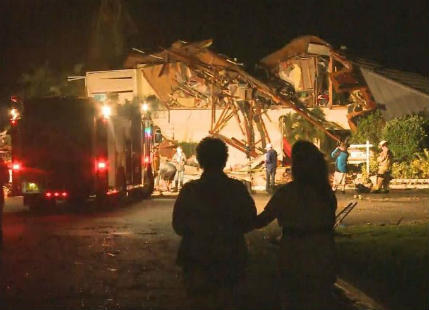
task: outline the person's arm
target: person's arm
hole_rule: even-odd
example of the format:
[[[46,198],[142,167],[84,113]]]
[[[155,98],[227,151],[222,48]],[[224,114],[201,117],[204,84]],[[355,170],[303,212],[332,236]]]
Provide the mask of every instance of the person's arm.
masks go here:
[[[267,225],[279,216],[280,210],[280,209],[285,202],[282,198],[282,190],[277,190],[268,203],[264,209],[264,211],[257,216],[254,223],[254,228],[261,228]]]
[[[244,233],[251,231],[254,227],[253,224],[256,218],[257,212],[254,200],[249,193],[246,187],[240,181],[240,183],[237,189],[237,194],[240,214],[238,226],[239,224],[241,229]]]
[[[339,150],[338,146],[337,148],[334,149],[331,154],[331,158],[335,158],[337,154],[337,153]]]
[[[181,189],[174,205],[172,219],[172,225],[174,230],[178,235],[183,236],[185,232],[189,230],[188,219],[189,221],[191,215],[189,213],[188,205],[191,193],[188,186],[186,185]]]
[[[377,162],[380,163],[384,161],[386,159],[387,153],[383,150],[379,155],[377,159]]]

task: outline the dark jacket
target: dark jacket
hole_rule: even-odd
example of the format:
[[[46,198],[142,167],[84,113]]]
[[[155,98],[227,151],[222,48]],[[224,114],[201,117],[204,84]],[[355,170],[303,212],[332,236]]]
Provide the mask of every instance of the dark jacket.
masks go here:
[[[276,169],[277,167],[277,152],[273,149],[271,149],[267,151],[266,155],[266,159],[265,164],[266,164],[266,168],[268,171],[272,171]]]
[[[191,268],[199,268],[217,270],[220,276],[225,275],[234,279],[239,277],[244,270],[247,259],[247,248],[243,234],[252,229],[253,222],[256,217],[256,208],[253,200],[246,188],[240,181],[227,177],[223,172],[213,173],[204,172],[200,179],[189,182],[181,190],[174,206],[172,224],[175,231],[182,239],[178,253],[177,260],[178,265],[182,266],[185,272]]]

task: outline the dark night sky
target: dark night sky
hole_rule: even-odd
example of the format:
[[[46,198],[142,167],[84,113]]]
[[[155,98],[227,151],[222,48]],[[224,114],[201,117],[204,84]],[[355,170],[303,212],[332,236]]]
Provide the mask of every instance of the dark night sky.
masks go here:
[[[279,48],[299,35],[314,34],[336,46],[344,45],[355,54],[378,62],[386,66],[419,73],[429,76],[429,1],[376,1],[337,0],[327,1],[287,1],[234,1],[124,0],[140,32],[130,40],[132,46],[149,50],[168,46],[177,39],[189,41],[214,38],[214,50],[243,61],[250,67],[264,56]],[[0,93],[5,94],[16,87],[16,80],[24,72],[28,71],[34,66],[47,61],[55,68],[70,68],[75,63],[84,63],[87,58],[89,36],[92,20],[99,6],[100,0],[0,0]]]

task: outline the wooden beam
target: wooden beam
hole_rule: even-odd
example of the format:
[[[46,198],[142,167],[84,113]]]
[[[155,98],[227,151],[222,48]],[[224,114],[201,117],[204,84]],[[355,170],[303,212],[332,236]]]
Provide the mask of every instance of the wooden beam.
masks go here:
[[[329,95],[328,108],[331,109],[332,109],[333,101],[333,87],[332,82],[330,76],[333,70],[333,60],[332,56],[329,57],[328,74],[328,97]]]
[[[284,99],[274,94],[271,88],[264,83],[250,75],[236,65],[231,65],[231,67],[225,67],[225,69],[233,71],[239,74],[241,78],[246,81],[251,85],[262,93],[271,98],[271,100],[278,104],[282,104],[291,108],[312,124],[320,129],[328,136],[339,143],[342,140],[330,132],[325,128],[323,124],[316,120],[298,107],[292,102]],[[169,50],[165,50],[169,55],[173,56],[177,59],[187,64],[191,67],[194,67],[206,73],[209,73],[213,78],[215,69],[208,65],[203,63],[197,59]],[[247,132],[247,141],[252,141],[251,137],[249,132]]]

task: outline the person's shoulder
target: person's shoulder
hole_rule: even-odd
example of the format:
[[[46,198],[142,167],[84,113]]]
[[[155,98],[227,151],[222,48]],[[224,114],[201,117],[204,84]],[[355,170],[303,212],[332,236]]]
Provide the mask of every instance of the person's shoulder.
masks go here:
[[[294,191],[296,185],[294,181],[291,181],[287,183],[280,186],[276,189],[275,194],[283,194],[292,191]]]
[[[233,178],[229,177],[227,177],[226,182],[227,182],[227,186],[232,189],[238,191],[247,191],[247,187],[246,186],[243,182],[243,181]]]
[[[185,183],[182,188],[181,191],[187,192],[192,191],[196,189],[200,186],[200,180],[196,179],[198,180],[192,180]]]
[[[188,187],[193,187],[198,186],[201,182],[201,180],[199,179],[194,179],[196,180],[191,180],[187,182],[183,185],[183,187],[187,186]]]
[[[233,178],[227,176],[227,182],[231,184],[233,186],[245,186],[243,182],[237,179]]]

